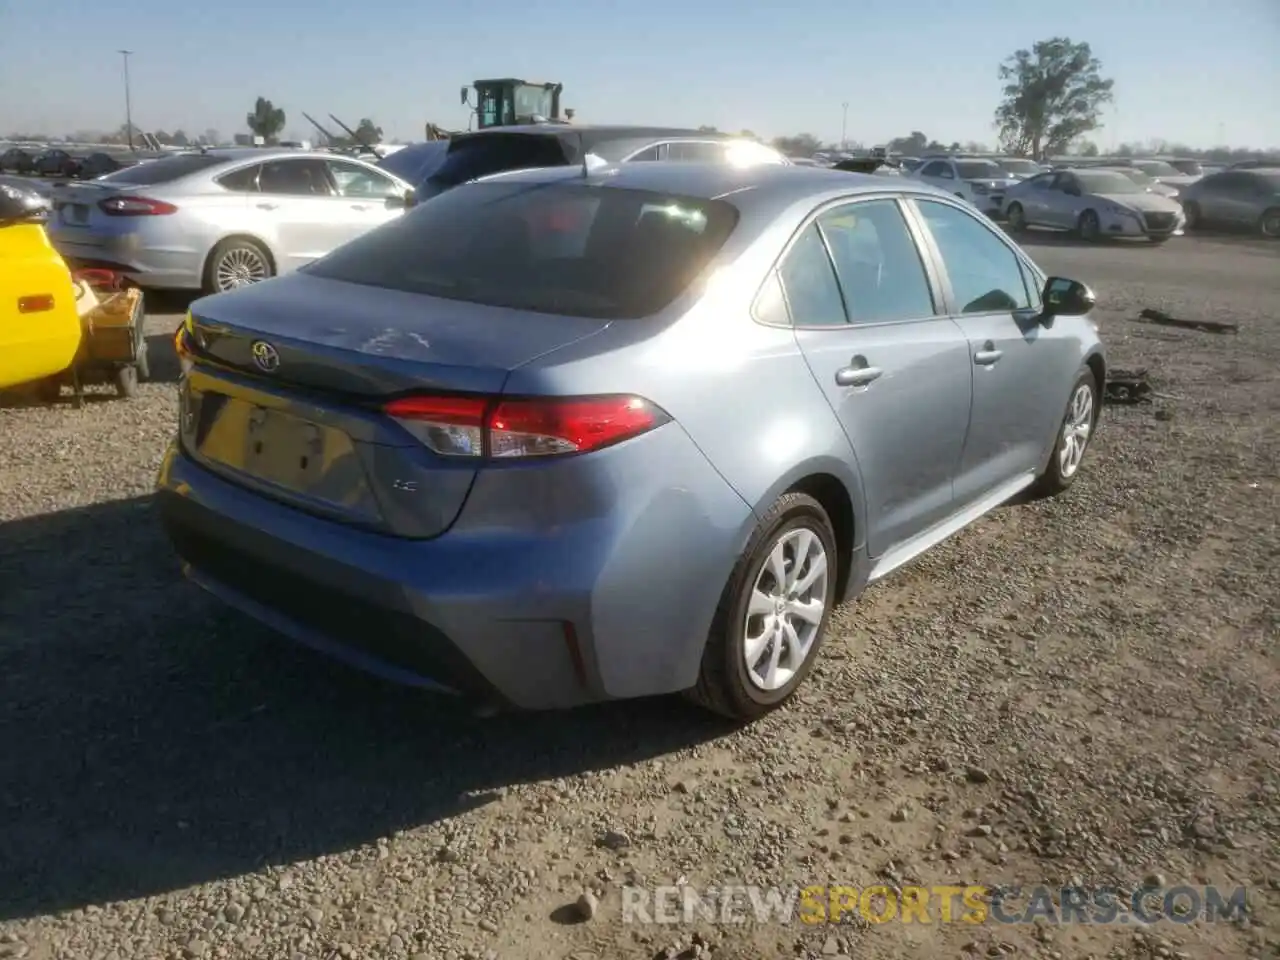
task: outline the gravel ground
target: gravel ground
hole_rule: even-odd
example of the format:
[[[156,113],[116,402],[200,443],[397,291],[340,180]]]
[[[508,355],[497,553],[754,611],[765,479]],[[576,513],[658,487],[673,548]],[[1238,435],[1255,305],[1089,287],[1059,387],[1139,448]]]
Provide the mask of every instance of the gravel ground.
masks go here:
[[[1001,509],[841,611],[820,665],[795,705],[746,730],[734,730],[670,699],[536,716],[473,717],[444,702],[386,686],[301,651],[186,587],[148,509],[147,491],[174,418],[173,357],[133,402],[0,410],[0,959],[121,960],[157,958],[569,958],[810,956],[1123,958],[1280,956],[1280,659],[1277,655],[1280,248],[1240,239],[1093,249],[1039,237],[1028,246],[1047,269],[1095,284],[1115,365],[1148,365],[1160,381],[1154,405],[1111,409],[1079,483],[1062,499]],[[707,924],[640,926],[621,923],[621,883],[674,884],[946,883],[1247,885],[1250,913],[1236,923],[1085,926]],[[1129,322],[1142,306],[1241,324],[1238,337],[1174,330]],[[581,922],[572,906],[586,889],[598,895],[594,918]],[[154,316],[157,352],[179,318]]]

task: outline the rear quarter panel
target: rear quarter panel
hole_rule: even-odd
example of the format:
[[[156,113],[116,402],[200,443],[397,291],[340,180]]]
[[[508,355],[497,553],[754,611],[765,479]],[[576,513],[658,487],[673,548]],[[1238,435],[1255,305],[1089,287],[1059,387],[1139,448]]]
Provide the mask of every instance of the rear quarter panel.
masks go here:
[[[63,260],[49,242],[42,226],[34,223],[0,228],[0,388],[18,385],[62,372],[70,366],[81,343],[82,329],[69,272]],[[18,311],[18,302],[22,297],[52,295],[53,310],[25,314]]]
[[[658,404],[676,420],[726,482],[753,511],[724,554],[726,575],[754,528],[757,519],[785,491],[809,475],[830,474],[846,488],[854,513],[857,545],[862,541],[863,492],[854,452],[799,351],[793,331],[758,324],[749,311],[761,282],[792,232],[786,217],[775,233],[715,266],[661,316],[644,320],[617,321],[595,335],[518,368],[509,377],[506,388],[509,393],[636,393]]]

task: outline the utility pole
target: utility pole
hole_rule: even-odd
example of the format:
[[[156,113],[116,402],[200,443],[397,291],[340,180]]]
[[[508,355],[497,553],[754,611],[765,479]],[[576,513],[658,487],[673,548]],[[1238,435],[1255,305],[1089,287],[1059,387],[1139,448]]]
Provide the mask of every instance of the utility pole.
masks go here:
[[[129,61],[132,51],[122,49],[117,51],[122,55],[126,113],[126,132],[130,151],[134,151],[133,132],[133,126],[131,116],[131,98],[129,72]]]
[[[849,103],[845,101],[842,105],[842,124],[841,151],[847,151],[847,118]]]

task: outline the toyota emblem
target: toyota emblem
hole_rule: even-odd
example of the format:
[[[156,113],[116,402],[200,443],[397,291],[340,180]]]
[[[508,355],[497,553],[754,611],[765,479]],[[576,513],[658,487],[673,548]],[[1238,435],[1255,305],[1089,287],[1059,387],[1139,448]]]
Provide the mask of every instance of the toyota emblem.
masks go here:
[[[279,367],[280,359],[278,352],[270,343],[260,340],[254,342],[251,346],[252,357],[256,366],[264,372],[273,372]]]

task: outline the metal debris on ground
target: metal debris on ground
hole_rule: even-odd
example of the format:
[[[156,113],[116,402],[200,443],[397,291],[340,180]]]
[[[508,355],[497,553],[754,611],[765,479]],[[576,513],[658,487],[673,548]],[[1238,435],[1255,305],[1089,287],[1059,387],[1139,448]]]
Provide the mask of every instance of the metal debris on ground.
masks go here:
[[[1176,327],[1223,334],[1228,333],[1238,333],[1238,324],[1214,321],[1180,319],[1172,317],[1162,311],[1151,308],[1145,308],[1140,311],[1138,322],[1146,322],[1159,325]]]
[[[1130,403],[1151,402],[1153,389],[1148,378],[1148,372],[1146,368],[1135,370],[1115,370],[1108,373],[1104,391],[1106,401],[1112,403]]]

